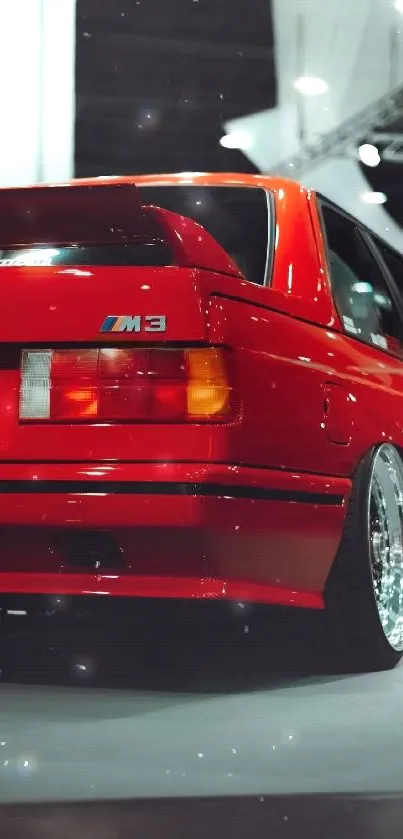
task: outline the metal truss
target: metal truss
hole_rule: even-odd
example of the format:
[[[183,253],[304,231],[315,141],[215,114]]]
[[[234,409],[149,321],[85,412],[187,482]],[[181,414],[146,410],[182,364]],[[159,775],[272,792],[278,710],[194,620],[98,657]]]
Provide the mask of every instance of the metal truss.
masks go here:
[[[281,161],[271,169],[277,174],[294,178],[313,168],[330,158],[352,156],[357,157],[358,146],[364,141],[373,143],[379,147],[384,160],[395,163],[403,163],[403,132],[381,130],[403,118],[403,85],[400,85],[334,129],[305,145],[297,155]]]
[[[403,163],[403,126],[401,131],[394,131],[386,132],[376,131],[370,134],[368,142],[372,143],[379,148],[383,160],[392,163]]]

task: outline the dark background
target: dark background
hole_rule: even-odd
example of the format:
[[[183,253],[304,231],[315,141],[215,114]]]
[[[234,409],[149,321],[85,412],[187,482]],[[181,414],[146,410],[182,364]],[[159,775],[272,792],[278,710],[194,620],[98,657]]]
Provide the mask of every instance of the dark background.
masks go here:
[[[84,176],[172,171],[257,171],[241,152],[223,149],[219,144],[224,121],[276,105],[276,91],[271,10],[269,0],[78,0],[76,86],[77,94],[76,149],[76,176]]]
[[[398,224],[403,228],[403,165],[399,164],[382,161],[382,153],[381,155],[381,162],[377,167],[371,168],[363,165],[364,173],[369,182],[371,188],[375,191],[384,192],[387,196],[387,204],[384,206],[387,211]],[[380,126],[379,130],[394,132],[403,134],[403,120],[399,120],[384,126]]]

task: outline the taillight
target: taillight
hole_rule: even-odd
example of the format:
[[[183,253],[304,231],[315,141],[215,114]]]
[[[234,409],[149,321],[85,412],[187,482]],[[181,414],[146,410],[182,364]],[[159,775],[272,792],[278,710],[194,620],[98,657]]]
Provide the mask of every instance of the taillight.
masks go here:
[[[145,422],[226,421],[232,417],[233,401],[228,351],[218,348],[164,349],[158,348],[103,348],[76,350],[25,350],[22,355],[19,417],[21,421],[76,422]]]

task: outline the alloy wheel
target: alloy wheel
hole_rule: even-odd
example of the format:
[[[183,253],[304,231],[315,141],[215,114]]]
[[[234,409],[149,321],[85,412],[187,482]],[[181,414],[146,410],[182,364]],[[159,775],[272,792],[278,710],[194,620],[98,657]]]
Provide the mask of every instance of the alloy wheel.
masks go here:
[[[388,444],[383,444],[377,451],[373,460],[368,501],[368,529],[371,567],[374,595],[379,618],[385,635],[392,648],[400,653],[403,649],[403,463],[396,449]]]

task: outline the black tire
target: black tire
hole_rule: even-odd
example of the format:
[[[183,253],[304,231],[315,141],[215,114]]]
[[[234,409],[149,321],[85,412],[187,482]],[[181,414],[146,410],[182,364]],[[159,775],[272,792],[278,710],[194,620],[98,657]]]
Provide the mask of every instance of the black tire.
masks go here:
[[[355,474],[352,493],[349,504],[341,543],[325,589],[325,618],[333,653],[338,667],[355,672],[388,670],[396,666],[403,653],[395,649],[389,642],[383,630],[376,605],[371,567],[371,551],[368,528],[368,518],[369,492],[374,461],[378,449],[374,448],[361,462]]]

